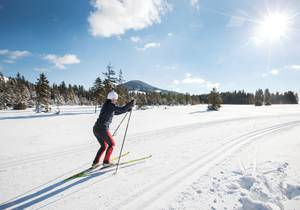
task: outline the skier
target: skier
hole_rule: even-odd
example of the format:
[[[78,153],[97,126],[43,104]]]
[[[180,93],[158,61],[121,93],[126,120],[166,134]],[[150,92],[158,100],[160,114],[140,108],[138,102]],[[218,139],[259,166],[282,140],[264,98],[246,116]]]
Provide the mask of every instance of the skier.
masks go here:
[[[118,97],[118,94],[114,91],[112,91],[108,93],[107,99],[103,105],[99,116],[93,128],[93,132],[94,134],[101,146],[96,155],[91,168],[95,168],[99,166],[100,159],[103,153],[106,151],[105,158],[104,156],[103,166],[109,166],[113,163],[110,163],[110,157],[112,153],[113,149],[115,145],[115,142],[109,130],[109,125],[111,124],[114,114],[119,115],[131,110],[135,103],[135,100],[132,100],[124,106],[119,106],[115,105],[117,101]]]

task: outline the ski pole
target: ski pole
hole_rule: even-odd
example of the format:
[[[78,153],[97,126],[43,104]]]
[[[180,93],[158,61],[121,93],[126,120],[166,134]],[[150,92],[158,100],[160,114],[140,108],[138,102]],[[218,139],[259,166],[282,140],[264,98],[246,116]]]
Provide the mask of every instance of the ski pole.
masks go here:
[[[128,128],[129,126],[130,118],[131,120],[132,109],[131,109],[128,120],[124,136],[120,152],[117,165],[116,170],[114,174],[117,174],[118,169],[120,161],[120,159],[122,152],[126,137]]]
[[[112,136],[116,136],[115,135],[121,125],[125,119],[128,113],[129,112],[127,112],[117,127],[112,135]]]

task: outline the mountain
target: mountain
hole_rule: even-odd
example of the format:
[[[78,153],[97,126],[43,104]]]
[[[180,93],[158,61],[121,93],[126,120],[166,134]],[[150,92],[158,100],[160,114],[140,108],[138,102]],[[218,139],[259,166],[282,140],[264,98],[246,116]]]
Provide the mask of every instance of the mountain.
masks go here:
[[[167,93],[172,91],[170,91],[161,89],[150,85],[142,81],[138,80],[132,80],[123,84],[129,91],[133,91],[150,92],[160,92]]]

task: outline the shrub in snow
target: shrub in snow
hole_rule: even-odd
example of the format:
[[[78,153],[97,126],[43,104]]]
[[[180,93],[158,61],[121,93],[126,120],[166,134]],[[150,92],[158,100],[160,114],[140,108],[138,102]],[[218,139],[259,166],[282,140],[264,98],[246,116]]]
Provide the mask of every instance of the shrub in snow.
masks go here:
[[[222,100],[221,96],[220,95],[217,91],[216,88],[213,88],[213,89],[209,95],[208,98],[208,110],[214,111],[218,111],[221,106]]]
[[[271,95],[269,89],[265,89],[264,96],[265,105],[268,106],[272,105],[271,104]]]
[[[27,108],[26,105],[26,104],[19,102],[21,103],[16,104],[13,108],[15,110],[25,110]]]
[[[262,106],[264,101],[264,96],[263,91],[264,90],[260,89],[256,91],[255,94],[255,106]]]

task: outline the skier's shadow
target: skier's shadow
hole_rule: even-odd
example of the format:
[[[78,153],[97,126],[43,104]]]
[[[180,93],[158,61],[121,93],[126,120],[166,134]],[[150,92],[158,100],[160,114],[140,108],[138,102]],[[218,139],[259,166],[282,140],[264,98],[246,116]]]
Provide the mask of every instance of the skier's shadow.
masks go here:
[[[53,184],[38,191],[33,193],[14,200],[8,202],[0,205],[0,210],[5,209],[12,207],[14,208],[11,209],[24,209],[29,207],[46,200],[73,187],[82,183],[89,181],[89,180],[102,175],[110,172],[115,171],[115,167],[104,171],[96,171],[92,174],[84,178],[79,178],[79,180],[68,185],[64,186],[60,188],[59,187],[73,180],[66,181],[64,180]],[[119,167],[122,168],[126,168],[135,165],[139,164],[140,163],[137,163],[126,166]],[[56,190],[52,192],[49,191],[55,190],[53,189],[57,189]],[[15,206],[18,205],[18,204],[22,204],[18,206]],[[109,178],[109,176],[105,178]],[[104,179],[100,180],[103,181]],[[80,191],[80,188],[79,190],[76,191]],[[37,197],[40,196],[42,197]],[[30,200],[33,199],[35,200]]]

